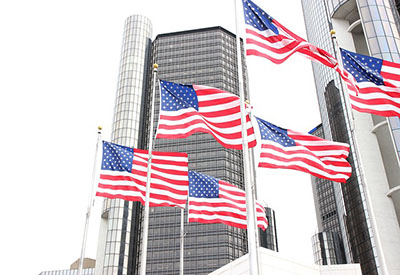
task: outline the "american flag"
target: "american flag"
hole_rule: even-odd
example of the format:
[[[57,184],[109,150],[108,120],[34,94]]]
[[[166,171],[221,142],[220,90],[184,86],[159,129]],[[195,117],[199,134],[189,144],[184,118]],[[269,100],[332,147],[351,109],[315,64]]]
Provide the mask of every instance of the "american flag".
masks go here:
[[[103,151],[100,178],[96,195],[112,199],[117,198],[132,201],[140,201],[143,205],[145,202],[148,160],[148,151],[131,148],[104,141],[103,142]],[[152,151],[152,158],[151,180],[150,199],[150,206],[177,206],[185,209],[188,192],[188,159],[186,153],[164,152],[158,152]]]
[[[297,52],[312,60],[318,61],[327,66],[333,68],[337,65],[337,60],[327,52],[309,43],[286,28],[250,0],[243,0],[243,8],[246,27],[246,54],[262,57],[268,59],[276,64],[281,64],[292,55]]]
[[[192,171],[189,171],[189,195],[188,212],[189,222],[210,223],[222,223],[227,225],[246,229],[247,227],[246,203],[245,192],[237,187],[229,183],[207,175]],[[268,227],[268,223],[264,207],[258,202],[256,202],[256,207],[257,225],[264,230]]]
[[[241,117],[240,110],[240,98],[228,92],[209,87],[196,85],[184,85],[161,80],[160,82],[161,96],[161,107],[156,138],[166,138],[170,139],[181,138],[185,138],[196,132],[202,132],[211,134],[223,147],[234,149],[242,149]],[[246,126],[248,137],[248,142],[249,148],[254,147],[256,143],[254,132],[249,116],[245,116],[247,121]]]
[[[355,88],[351,85],[347,85],[352,108],[360,112],[370,113],[382,116],[400,116],[400,64],[391,62],[376,58],[359,54],[342,49],[340,49],[345,71],[351,74]]]
[[[351,167],[346,159],[349,153],[349,144],[330,141],[308,134],[299,133],[294,131],[281,128],[260,118],[256,118],[259,125],[262,143],[259,163],[259,167],[272,168],[280,168],[297,170],[305,172],[317,177],[323,178],[338,182],[345,182],[351,175]]]

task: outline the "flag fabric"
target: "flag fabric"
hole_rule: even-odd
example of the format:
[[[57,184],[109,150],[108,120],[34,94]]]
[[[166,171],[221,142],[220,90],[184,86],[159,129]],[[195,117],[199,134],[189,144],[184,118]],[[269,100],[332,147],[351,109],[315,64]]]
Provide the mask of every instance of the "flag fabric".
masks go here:
[[[327,179],[338,182],[345,182],[351,175],[351,167],[346,159],[349,153],[349,145],[344,143],[335,142],[326,140],[309,134],[305,134],[281,128],[257,117],[257,121],[259,125],[262,143],[259,163],[258,167],[271,168],[280,168],[297,170],[308,173],[314,176]]]
[[[185,138],[196,132],[210,133],[223,147],[234,149],[242,149],[242,134],[240,106],[240,98],[228,92],[209,87],[196,85],[184,85],[160,80],[161,102],[160,114],[156,138],[165,138],[170,139],[181,138]],[[248,138],[248,145],[250,149],[256,145],[256,140],[249,116],[246,115],[246,127]]]
[[[138,201],[145,205],[148,159],[148,151],[131,148],[104,141],[103,142],[103,151],[100,178],[96,195],[112,199],[118,198],[130,201]],[[186,153],[164,152],[160,152],[152,151],[152,158],[150,199],[149,206],[175,206],[185,208],[188,192],[188,159]]]
[[[207,175],[192,171],[189,171],[189,193],[188,214],[189,222],[210,223],[222,223],[227,225],[245,229],[247,228],[246,201],[245,192],[237,187],[229,183]],[[257,226],[264,230],[268,227],[268,223],[264,207],[258,202],[256,202],[256,212]]]
[[[343,62],[343,67],[353,80],[354,86],[347,83],[348,90],[352,108],[360,112],[370,113],[382,116],[400,116],[400,64],[384,60],[377,58],[359,54],[342,49],[340,49]]]
[[[295,34],[282,25],[254,3],[250,0],[242,0],[246,30],[246,55],[252,55],[265,58],[276,64],[280,64],[287,60],[292,55],[297,52],[312,60],[319,62],[331,68],[337,67],[337,60],[327,52],[311,44]]]

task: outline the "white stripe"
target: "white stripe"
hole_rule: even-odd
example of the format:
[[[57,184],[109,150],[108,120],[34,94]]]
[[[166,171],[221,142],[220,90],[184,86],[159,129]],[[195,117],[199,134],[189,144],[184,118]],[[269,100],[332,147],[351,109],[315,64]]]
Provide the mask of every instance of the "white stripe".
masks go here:
[[[222,110],[225,110],[233,108],[240,106],[240,102],[237,100],[235,101],[220,104],[216,104],[207,106],[199,106],[199,112],[203,113],[218,112]],[[241,114],[238,112],[237,112],[237,113]]]
[[[390,66],[386,65],[382,65],[381,72],[394,74],[396,75],[400,75],[400,68]]]
[[[299,161],[282,162],[277,160],[271,159],[267,159],[265,162],[263,158],[261,161],[260,159],[260,163],[263,163],[277,165],[285,167],[290,167],[288,166],[295,165],[304,168],[309,171],[322,176],[333,179],[346,179],[349,177],[348,176],[344,174],[338,173],[334,175],[326,172],[322,170],[318,169],[303,162]],[[340,171],[335,171],[338,172]]]
[[[220,132],[226,134],[241,133],[241,126],[240,124],[236,126],[225,128],[220,128],[213,125],[209,123],[201,116],[197,114],[195,114],[183,119],[177,120],[173,120],[161,119],[159,124],[164,125],[171,126],[180,125],[191,122],[197,120],[201,120],[186,128],[180,129],[174,129],[170,130],[164,129],[157,129],[160,131],[168,131],[184,133],[188,132],[193,129],[198,127]],[[177,116],[178,114],[174,111],[161,111],[161,115],[170,116]],[[252,126],[251,121],[246,122],[247,129],[250,129]],[[218,122],[226,122],[219,118],[212,119]]]
[[[393,106],[395,105],[388,104],[374,105],[370,105],[362,103],[352,100],[351,104],[359,108],[375,111],[393,111],[399,114],[400,116],[400,108]]]
[[[213,93],[201,95],[197,95],[198,99],[198,102],[203,102],[211,100],[226,98],[234,98],[238,101],[239,101],[239,97],[231,93],[227,92],[221,92],[219,93]],[[198,88],[197,90],[199,90]],[[220,89],[219,91],[221,91]],[[235,102],[234,100],[233,102]]]
[[[297,160],[291,160],[293,159],[299,157],[297,158],[302,158],[307,159],[316,164],[321,166],[327,170],[329,171],[338,172],[343,172],[343,173],[352,171],[350,167],[343,167],[339,166],[329,165],[323,162],[318,158],[311,155],[301,153],[297,153],[289,155],[287,154],[276,151],[273,149],[268,149],[262,148],[260,153],[266,153],[271,154],[284,159],[286,160],[286,162],[277,160],[270,159],[266,157],[260,157],[264,160],[265,158],[266,162],[274,162],[289,163],[283,165],[287,166],[293,163],[302,162]],[[307,164],[303,164],[308,166],[310,166]],[[321,170],[318,168],[313,168],[316,169]]]
[[[139,192],[128,191],[122,190],[115,190],[99,188],[99,192],[104,193],[111,195],[130,196],[136,197],[140,197],[143,201],[145,200],[145,196],[144,196]],[[159,204],[167,204],[173,206],[179,205],[181,207],[185,208],[186,203],[174,203],[170,201],[167,201],[154,198],[150,198],[150,203],[161,205]]]

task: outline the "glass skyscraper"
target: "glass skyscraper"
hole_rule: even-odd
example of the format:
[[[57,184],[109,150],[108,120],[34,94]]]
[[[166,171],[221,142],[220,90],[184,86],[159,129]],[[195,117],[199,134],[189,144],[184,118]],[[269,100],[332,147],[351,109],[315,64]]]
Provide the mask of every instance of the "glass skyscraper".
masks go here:
[[[151,54],[151,47],[152,25],[148,18],[138,15],[128,17],[125,22],[116,98],[112,130],[112,142],[135,148],[143,148],[141,142],[145,133],[139,129],[143,129],[145,95],[148,89],[148,73]],[[138,266],[139,240],[139,235],[141,224],[141,203],[125,201],[120,199],[105,199],[100,227],[96,260],[96,274],[109,275],[121,275],[130,274]]]
[[[126,19],[113,126],[112,141],[124,145],[147,150],[149,137],[151,98],[155,96],[155,120],[153,134],[156,130],[159,106],[159,88],[157,84],[155,95],[152,94],[153,84],[152,64],[158,63],[158,79],[185,84],[194,84],[212,86],[235,94],[239,91],[235,35],[220,27],[216,27],[163,34],[158,35],[151,43],[151,22],[142,16],[132,16]],[[101,224],[96,267],[96,274],[137,274],[139,270],[142,238],[142,206],[138,203],[115,200],[105,200]],[[245,230],[220,224],[211,224],[187,223],[187,209],[185,210],[184,269],[184,274],[207,274],[247,253],[247,234]],[[182,152],[188,153],[190,169],[227,181],[243,189],[244,187],[242,154],[240,150],[225,149],[209,134],[198,133],[184,139],[157,139],[154,143],[154,150]],[[179,274],[180,238],[180,225],[181,213],[180,209],[167,207],[151,207],[150,212],[146,274]],[[272,224],[269,233],[261,236],[262,240],[261,244],[277,251],[275,216],[271,209]],[[246,78],[246,67],[243,63],[243,71]],[[244,92],[247,96],[247,86]]]
[[[153,43],[153,63],[159,64],[158,75],[159,79],[166,80],[178,83],[205,85],[214,87],[238,94],[238,79],[235,35],[219,27],[202,29],[157,35]],[[220,224],[185,224],[184,274],[207,274],[214,270],[247,253],[247,237],[245,230]],[[210,134],[197,133],[185,139],[155,139],[155,150],[187,152],[189,159],[189,169],[209,175],[229,182],[243,189],[243,168],[241,151],[223,148]],[[180,210],[169,208],[152,208],[150,214],[149,240],[147,274],[179,274],[179,250]],[[155,117],[158,118],[159,102],[159,95],[157,86],[156,98]]]
[[[319,230],[323,232],[333,231],[340,234],[348,263],[360,262],[363,274],[400,274],[400,232],[399,228],[400,202],[399,182],[400,174],[398,158],[400,140],[399,131],[400,118],[385,118],[355,111],[347,113],[346,102],[342,92],[344,87],[335,71],[313,62],[315,82],[321,114],[323,135],[328,139],[349,143],[352,148],[349,160],[353,168],[353,174],[346,184],[331,183],[333,188],[325,186],[313,186],[319,222]],[[393,0],[302,0],[306,29],[309,42],[333,54],[335,51],[330,33],[330,29],[335,29],[339,45],[348,50],[385,59],[390,61],[399,62],[399,48],[400,42],[398,13]],[[325,184],[317,178],[314,185]]]

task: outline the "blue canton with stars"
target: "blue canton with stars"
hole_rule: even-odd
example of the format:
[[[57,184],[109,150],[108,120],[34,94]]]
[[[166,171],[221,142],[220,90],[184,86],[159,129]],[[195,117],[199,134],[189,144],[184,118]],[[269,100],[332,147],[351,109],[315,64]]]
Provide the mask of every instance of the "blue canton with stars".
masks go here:
[[[202,198],[218,198],[219,196],[219,186],[218,179],[217,179],[213,177],[196,172],[192,171],[188,171],[189,181],[189,196],[191,197]]]
[[[161,94],[161,107],[163,111],[176,111],[187,108],[191,107],[197,110],[199,110],[197,94],[191,85],[184,85],[166,81],[160,80]]]
[[[269,29],[275,33],[277,35],[279,35],[279,32],[276,26],[275,26],[272,21],[274,19],[270,16],[253,2],[249,0],[243,0],[243,12],[244,10],[245,23],[252,26],[260,31],[263,31]]]
[[[281,128],[275,125],[257,117],[256,118],[259,125],[259,127],[262,141],[263,140],[270,140],[277,143],[285,147],[297,146],[294,140],[288,136],[287,130]]]
[[[357,82],[371,82],[377,85],[384,85],[384,81],[382,76],[380,74],[382,66],[382,60],[377,58],[372,57],[355,53],[342,49],[340,49],[343,61],[343,65],[347,72],[351,73]]]
[[[103,153],[101,169],[104,170],[119,171],[123,172],[124,171],[131,173],[132,169],[132,163],[133,159],[134,149],[127,147],[104,141],[103,142]]]

